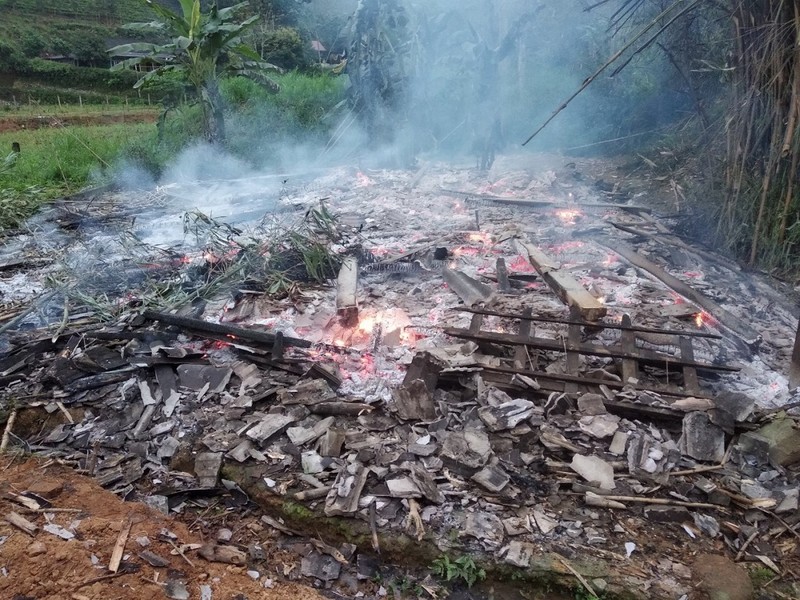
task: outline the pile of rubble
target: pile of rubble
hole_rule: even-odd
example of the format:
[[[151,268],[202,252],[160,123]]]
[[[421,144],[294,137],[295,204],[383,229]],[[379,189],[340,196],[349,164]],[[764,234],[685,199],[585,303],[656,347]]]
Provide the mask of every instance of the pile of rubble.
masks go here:
[[[332,286],[298,284],[299,293],[279,298],[237,291],[173,312],[154,305],[144,310],[133,288],[110,321],[81,324],[66,316],[46,329],[6,334],[7,352],[0,362],[1,398],[8,415],[3,446],[18,445],[74,466],[123,498],[142,500],[165,513],[182,510],[196,498],[220,493],[233,506],[244,497],[259,502],[270,525],[289,534],[321,528],[360,543],[347,555],[325,543],[303,559],[302,573],[332,585],[344,567],[368,579],[373,573],[375,554],[391,560],[415,543],[421,558],[468,553],[533,573],[562,572],[593,593],[625,589],[650,597],[677,597],[690,591],[688,546],[699,552],[727,551],[738,560],[756,561],[791,582],[800,526],[796,465],[800,460],[800,434],[784,375],[790,350],[791,312],[755,281],[751,292],[768,301],[773,328],[743,318],[750,304],[733,305],[706,280],[722,272],[734,283],[741,274],[686,247],[674,248],[693,269],[675,269],[659,256],[659,239],[670,236],[646,209],[617,194],[606,198],[567,169],[559,175],[511,168],[491,189],[478,189],[467,171],[432,167],[423,173],[375,172],[344,185],[344,169],[321,177],[281,198],[284,206],[314,207],[324,195],[329,213],[357,232],[358,243],[331,250],[341,255],[338,278]]]

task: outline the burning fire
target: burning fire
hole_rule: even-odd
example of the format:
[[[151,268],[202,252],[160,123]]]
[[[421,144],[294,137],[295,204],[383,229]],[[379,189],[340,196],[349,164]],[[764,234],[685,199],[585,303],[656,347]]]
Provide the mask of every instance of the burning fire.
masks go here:
[[[474,243],[479,243],[487,246],[492,244],[493,242],[491,234],[484,232],[472,232],[467,235],[468,241]]]
[[[580,210],[574,209],[559,209],[555,211],[556,218],[559,218],[564,225],[575,225],[578,218],[583,216],[583,214]]]
[[[476,256],[480,254],[480,250],[476,248],[468,246],[460,246],[453,249],[452,252],[453,256],[459,257],[464,256]]]
[[[716,325],[716,321],[712,315],[705,311],[702,311],[695,314],[694,320],[695,324],[698,328],[702,328],[704,325],[708,327]]]

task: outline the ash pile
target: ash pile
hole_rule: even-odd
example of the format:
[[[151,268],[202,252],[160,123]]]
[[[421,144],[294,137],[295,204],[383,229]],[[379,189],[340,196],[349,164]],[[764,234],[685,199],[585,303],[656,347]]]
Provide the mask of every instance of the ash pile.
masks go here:
[[[146,244],[122,221],[115,239],[128,241],[119,258],[86,264],[86,239],[68,239],[57,252],[28,242],[26,258],[3,266],[4,290],[25,279],[35,293],[9,299],[3,310],[0,402],[6,419],[3,446],[44,454],[88,474],[125,499],[143,501],[167,513],[194,510],[221,498],[231,512],[256,503],[269,526],[290,537],[331,524],[331,542],[361,540],[346,556],[312,547],[297,571],[333,589],[346,572],[369,579],[376,555],[390,561],[412,546],[430,557],[470,553],[490,565],[506,563],[530,573],[561,573],[596,591],[633,590],[648,597],[677,597],[691,591],[691,554],[714,553],[760,563],[780,577],[791,577],[798,542],[800,431],[787,377],[796,322],[782,296],[726,260],[683,242],[624,185],[589,184],[573,165],[539,172],[509,166],[489,184],[470,171],[432,165],[419,172],[337,169],[280,194],[269,213],[232,225],[196,211],[183,221],[195,240],[187,246]],[[100,295],[76,281],[87,268],[116,281]],[[71,228],[89,213],[99,220],[97,205],[70,204]]]

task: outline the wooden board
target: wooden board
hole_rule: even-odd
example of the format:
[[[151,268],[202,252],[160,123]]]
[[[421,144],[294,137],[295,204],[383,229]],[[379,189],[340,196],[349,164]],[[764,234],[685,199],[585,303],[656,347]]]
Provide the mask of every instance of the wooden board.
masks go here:
[[[607,310],[605,306],[569,274],[561,270],[561,265],[530,244],[519,242],[530,262],[543,279],[562,301],[576,314],[588,321],[596,321],[606,316]]]

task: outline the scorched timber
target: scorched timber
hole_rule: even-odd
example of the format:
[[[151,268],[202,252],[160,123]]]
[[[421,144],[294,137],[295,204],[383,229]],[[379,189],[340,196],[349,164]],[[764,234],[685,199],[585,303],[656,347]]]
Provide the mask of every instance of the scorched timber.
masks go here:
[[[593,296],[570,275],[560,270],[561,266],[532,245],[522,242],[518,242],[527,254],[530,262],[543,279],[561,300],[584,319],[590,321],[596,321],[607,315],[607,309],[598,299]]]
[[[625,359],[634,359],[644,362],[651,363],[657,366],[664,365],[680,367],[685,366],[714,371],[739,372],[740,368],[723,365],[717,365],[681,359],[640,348],[636,348],[635,352],[626,352],[613,347],[608,347],[587,343],[564,343],[550,339],[533,337],[529,338],[524,338],[514,335],[492,332],[485,332],[475,333],[469,330],[453,328],[446,328],[442,331],[447,335],[454,337],[473,340],[477,342],[486,342],[510,345],[522,345],[541,350],[557,352],[573,352],[580,354]]]
[[[349,257],[344,260],[338,275],[337,284],[337,294],[336,298],[337,314],[344,325],[349,326],[353,326],[357,324],[358,320],[358,303],[357,299],[358,285],[358,260],[354,257]]]
[[[534,207],[553,208],[561,210],[577,209],[579,210],[604,209],[618,209],[636,213],[651,213],[651,209],[644,207],[610,203],[587,204],[581,203],[574,203],[566,204],[561,202],[542,200],[529,200],[510,197],[495,196],[473,192],[464,191],[441,188],[441,192],[448,195],[460,197],[466,196],[488,201],[498,204],[526,207]]]
[[[620,242],[615,242],[606,246],[621,256],[637,267],[649,273],[676,292],[700,306],[708,312],[729,330],[737,334],[746,345],[751,349],[757,346],[761,340],[761,336],[739,318],[730,313],[717,303],[668,273],[651,261],[639,254],[632,248]]]
[[[276,335],[271,333],[263,332],[222,324],[217,324],[204,321],[150,310],[146,310],[143,314],[144,319],[156,321],[169,325],[173,325],[200,333],[208,333],[229,336],[230,340],[251,342],[272,347],[276,339]],[[307,340],[283,336],[283,345],[308,348],[313,344]]]
[[[579,325],[596,328],[630,331],[642,333],[651,333],[655,334],[714,339],[722,339],[720,335],[712,333],[697,331],[671,330],[636,326],[632,325],[625,326],[620,323],[609,323],[601,321],[595,322],[586,322],[538,316],[533,316],[529,314],[521,314],[507,313],[478,308],[462,307],[455,307],[450,310],[477,314],[538,322],[571,325]]]
[[[507,375],[524,375],[533,379],[540,383],[542,390],[564,392],[564,385],[551,385],[547,382],[555,382],[561,384],[573,383],[584,387],[588,390],[592,387],[605,386],[612,389],[623,389],[626,385],[640,391],[651,391],[665,396],[681,398],[697,398],[706,399],[710,397],[704,393],[690,392],[670,386],[651,386],[639,384],[634,385],[608,379],[593,378],[583,375],[553,374],[541,371],[502,367],[494,367],[482,365],[474,369],[487,374],[493,373]],[[494,385],[510,389],[519,390],[519,385],[488,378]],[[451,379],[463,375],[465,371],[459,370],[443,371],[442,377]]]

